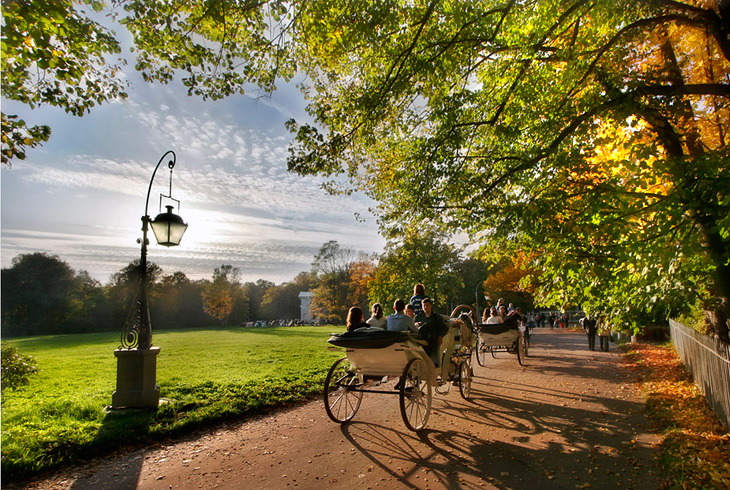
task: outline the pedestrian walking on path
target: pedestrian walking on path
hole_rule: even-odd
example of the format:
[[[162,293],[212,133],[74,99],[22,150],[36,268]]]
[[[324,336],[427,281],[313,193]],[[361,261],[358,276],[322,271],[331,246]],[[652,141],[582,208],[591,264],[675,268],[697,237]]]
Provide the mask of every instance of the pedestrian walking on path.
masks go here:
[[[589,350],[594,351],[595,349],[595,343],[597,331],[597,321],[589,315],[580,320],[587,337],[588,341],[588,346]]]
[[[609,352],[610,332],[610,327],[605,316],[603,315],[599,317],[597,325],[600,342],[600,350],[604,352]]]

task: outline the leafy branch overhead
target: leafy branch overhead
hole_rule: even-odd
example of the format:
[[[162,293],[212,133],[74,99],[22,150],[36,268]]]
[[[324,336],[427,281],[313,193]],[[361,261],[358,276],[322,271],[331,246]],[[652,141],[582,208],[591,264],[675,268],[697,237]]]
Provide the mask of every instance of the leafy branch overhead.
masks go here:
[[[408,2],[393,0],[353,5],[343,0],[243,2],[177,1],[170,2],[112,1],[111,12],[132,35],[137,67],[148,81],[166,82],[180,75],[190,94],[217,99],[258,87],[266,93],[297,73],[307,76],[301,87],[308,99],[310,122],[290,121],[287,126],[294,136],[287,167],[296,173],[348,179],[349,189],[327,184],[336,193],[360,188],[377,201],[384,231],[395,237],[405,217],[414,224],[426,219],[448,232],[466,232],[485,254],[530,256],[530,267],[540,272],[541,298],[547,304],[573,303],[609,312],[619,324],[635,321],[642,312],[667,315],[696,302],[707,310],[708,323],[723,341],[730,341],[730,155],[728,151],[730,82],[730,9],[727,0],[552,0],[531,2],[513,0]],[[118,64],[107,65],[107,57],[120,51],[110,31],[84,16],[83,9],[103,9],[103,2],[53,4],[11,1],[3,12],[3,85],[5,96],[33,105],[57,104],[75,115],[125,92]],[[30,147],[48,137],[43,133],[14,139]],[[10,160],[15,154],[7,144],[3,128],[3,153]],[[50,9],[43,22],[35,22],[43,9]]]
[[[297,126],[289,166],[299,173],[327,175],[342,173],[380,202],[386,227],[395,227],[402,216],[439,222],[446,230],[467,232],[490,253],[531,252],[532,265],[543,272],[541,295],[547,304],[579,303],[588,309],[609,311],[617,323],[634,321],[643,310],[668,314],[701,299],[716,333],[727,342],[730,310],[730,163],[728,151],[729,12],[710,2],[506,2],[405,4],[396,1],[388,12],[368,12],[369,28],[362,28],[363,12],[308,10],[328,31],[341,33],[335,42],[309,38],[310,52],[327,54],[316,59],[318,77],[311,83],[313,126]]]

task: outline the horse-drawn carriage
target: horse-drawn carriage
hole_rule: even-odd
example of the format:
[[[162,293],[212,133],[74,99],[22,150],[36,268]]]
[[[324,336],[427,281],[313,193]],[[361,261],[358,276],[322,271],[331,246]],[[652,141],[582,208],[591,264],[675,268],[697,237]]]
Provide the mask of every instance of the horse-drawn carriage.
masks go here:
[[[405,424],[410,430],[417,431],[425,427],[429,417],[432,399],[432,390],[442,393],[447,392],[452,384],[459,386],[461,396],[466,399],[471,395],[472,372],[471,357],[473,342],[471,328],[452,316],[447,322],[449,329],[435,353],[436,363],[425,351],[426,342],[407,332],[394,332],[371,328],[362,328],[354,331],[331,335],[328,341],[335,350],[344,349],[346,356],[339,359],[332,365],[326,377],[323,392],[326,412],[333,421],[343,423],[351,420],[359,410],[364,393],[398,394],[401,415]],[[391,389],[382,388],[393,377],[400,377],[398,383]]]
[[[511,354],[516,354],[519,364],[524,366],[528,352],[528,346],[526,326],[519,322],[510,322],[512,323],[488,324],[479,324],[477,328],[477,337],[475,350],[478,364],[483,367],[486,363],[487,355],[495,357],[497,352],[507,352]]]
[[[475,339],[473,343],[473,347],[476,354],[478,364],[482,367],[486,365],[487,354],[496,357],[496,352],[507,352],[511,354],[516,354],[519,364],[524,366],[528,355],[529,337],[529,332],[523,321],[512,321],[496,324],[490,324],[476,323],[476,311],[470,305],[459,305],[451,315],[455,318],[458,312],[463,311],[459,316],[465,323],[473,322]]]

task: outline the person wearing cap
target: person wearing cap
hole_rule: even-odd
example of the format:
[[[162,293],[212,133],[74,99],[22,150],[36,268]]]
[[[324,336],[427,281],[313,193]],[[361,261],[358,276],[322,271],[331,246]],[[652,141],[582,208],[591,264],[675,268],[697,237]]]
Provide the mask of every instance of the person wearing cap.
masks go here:
[[[439,356],[435,356],[444,336],[448,333],[448,328],[442,316],[433,311],[432,303],[430,298],[426,297],[421,301],[423,311],[417,315],[415,324],[418,328],[420,338],[428,342],[427,354],[433,359]],[[438,359],[433,360],[438,367],[439,364]]]

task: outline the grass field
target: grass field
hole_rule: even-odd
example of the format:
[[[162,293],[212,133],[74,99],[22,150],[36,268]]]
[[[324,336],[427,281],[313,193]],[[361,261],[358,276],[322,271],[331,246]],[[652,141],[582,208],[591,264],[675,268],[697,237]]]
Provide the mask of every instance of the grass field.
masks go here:
[[[161,388],[161,397],[168,401],[156,411],[122,412],[105,412],[116,386],[116,359],[112,351],[119,345],[118,334],[81,334],[15,339],[8,341],[24,354],[36,357],[41,372],[31,378],[30,384],[21,390],[2,394],[2,470],[4,482],[23,478],[65,463],[114,451],[125,445],[141,443],[183,433],[228,419],[240,418],[310,397],[320,391],[326,372],[338,354],[328,350],[326,340],[330,332],[341,331],[343,327],[290,327],[255,329],[248,328],[155,331],[153,344],[161,347],[157,365],[157,382]]]

